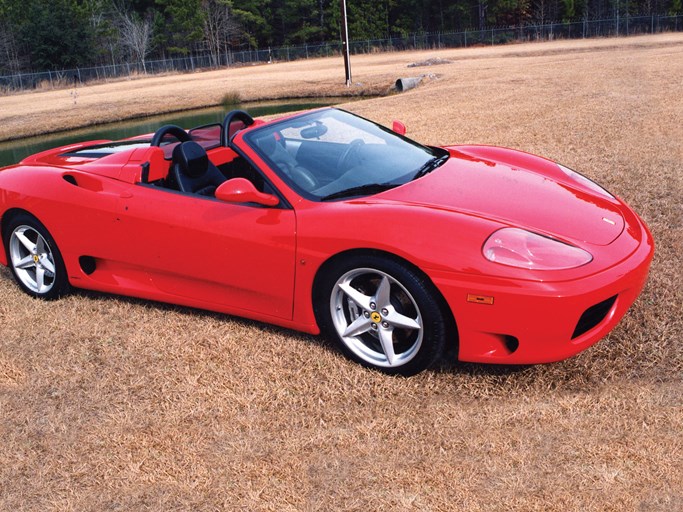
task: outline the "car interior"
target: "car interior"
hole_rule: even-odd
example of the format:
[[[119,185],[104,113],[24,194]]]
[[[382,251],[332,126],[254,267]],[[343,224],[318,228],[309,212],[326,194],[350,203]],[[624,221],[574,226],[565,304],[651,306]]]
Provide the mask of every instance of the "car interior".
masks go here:
[[[341,191],[353,191],[361,186],[395,186],[409,181],[424,164],[434,159],[436,151],[402,139],[394,133],[335,109],[331,109],[292,119],[247,132],[244,139],[294,191],[311,200],[325,200],[337,198]],[[150,145],[159,147],[163,155],[149,164],[157,169],[147,175],[154,178],[142,182],[168,190],[214,198],[216,190],[222,183],[233,178],[246,178],[260,193],[275,194],[275,190],[264,175],[233,149],[231,142],[236,133],[258,122],[242,111],[232,111],[226,115],[223,123],[197,127],[187,131],[173,125],[165,125],[155,132]]]
[[[230,148],[222,145],[223,140],[224,127],[229,127],[227,138],[228,142],[239,130],[254,122],[247,114],[239,112],[244,119],[230,119],[230,112],[223,124],[218,123],[197,127],[186,132],[181,128],[169,125],[160,128],[153,137],[151,145],[157,145],[163,150],[164,162],[157,161],[153,165],[169,168],[167,172],[163,169],[158,169],[154,175],[159,177],[146,183],[162,189],[208,197],[215,197],[216,189],[227,180],[234,178],[244,178],[251,182],[258,192],[274,193],[274,189],[254,167]]]

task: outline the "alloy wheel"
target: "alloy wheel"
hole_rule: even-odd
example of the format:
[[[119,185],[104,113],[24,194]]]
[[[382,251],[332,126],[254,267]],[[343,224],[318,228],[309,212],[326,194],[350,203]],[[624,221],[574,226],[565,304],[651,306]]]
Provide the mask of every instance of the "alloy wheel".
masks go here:
[[[397,279],[382,271],[370,268],[359,268],[348,271],[339,278],[333,288],[330,299],[330,307],[333,324],[340,338],[350,351],[368,364],[386,368],[400,367],[412,360],[418,353],[422,344],[424,332],[423,319],[416,301],[407,289]]]

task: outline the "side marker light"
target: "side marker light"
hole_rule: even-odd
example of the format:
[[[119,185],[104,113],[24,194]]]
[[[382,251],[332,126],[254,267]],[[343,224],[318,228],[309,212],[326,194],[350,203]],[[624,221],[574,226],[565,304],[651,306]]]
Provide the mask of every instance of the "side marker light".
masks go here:
[[[467,301],[473,303],[489,305],[494,305],[494,297],[490,296],[477,295],[473,294],[467,294]]]

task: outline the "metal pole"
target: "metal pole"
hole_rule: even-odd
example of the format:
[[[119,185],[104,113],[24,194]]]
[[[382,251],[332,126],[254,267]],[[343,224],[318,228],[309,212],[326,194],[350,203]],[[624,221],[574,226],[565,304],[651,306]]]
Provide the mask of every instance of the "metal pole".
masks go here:
[[[347,16],[346,0],[340,0],[340,4],[342,28],[342,49],[344,57],[345,71],[345,83],[348,88],[352,82],[351,75],[349,47],[349,40]]]

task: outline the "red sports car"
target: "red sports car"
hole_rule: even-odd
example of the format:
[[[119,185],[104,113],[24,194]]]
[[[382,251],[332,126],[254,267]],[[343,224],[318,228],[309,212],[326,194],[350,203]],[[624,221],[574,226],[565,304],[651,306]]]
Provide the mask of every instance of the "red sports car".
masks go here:
[[[315,334],[327,332],[347,356],[365,366],[408,376],[427,368],[453,345],[461,361],[514,364],[560,361],[590,346],[614,327],[644,287],[655,245],[646,225],[627,205],[584,176],[546,159],[510,149],[486,146],[427,147],[404,137],[405,127],[397,121],[391,130],[342,110],[326,108],[267,122],[255,121],[243,111],[231,111],[222,123],[185,130],[168,124],[150,136],[118,141],[92,141],[39,153],[0,171],[0,212],[4,250],[0,261],[10,267],[20,287],[30,295],[51,300],[67,292],[70,286],[156,300],[233,314]]]

